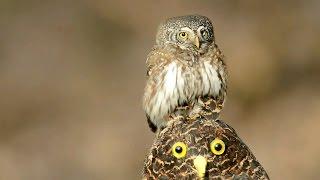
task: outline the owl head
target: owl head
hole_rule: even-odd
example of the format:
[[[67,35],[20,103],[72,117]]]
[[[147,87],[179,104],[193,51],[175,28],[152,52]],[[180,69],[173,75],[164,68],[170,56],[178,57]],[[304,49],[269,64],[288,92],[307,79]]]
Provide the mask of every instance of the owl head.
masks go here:
[[[235,130],[220,120],[209,120],[199,119],[191,122],[183,121],[176,121],[170,122],[166,128],[158,135],[146,159],[143,173],[146,179],[198,179],[207,178],[211,179],[218,178],[238,178],[247,177],[255,179],[263,177],[268,177],[266,173],[249,149],[236,134]]]
[[[182,16],[170,18],[165,21],[159,26],[156,39],[156,43],[159,45],[172,44],[177,45],[183,49],[195,48],[201,50],[206,49],[214,40],[214,34],[213,27],[211,21],[207,17],[199,15],[189,15],[185,16]]]

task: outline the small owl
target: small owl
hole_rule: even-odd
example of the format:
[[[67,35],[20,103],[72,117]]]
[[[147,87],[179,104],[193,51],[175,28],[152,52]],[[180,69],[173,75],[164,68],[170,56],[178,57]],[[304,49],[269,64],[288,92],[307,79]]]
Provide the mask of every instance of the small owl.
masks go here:
[[[246,180],[249,179],[269,179],[267,173],[249,149],[238,136],[233,128],[222,121],[218,120],[211,120],[200,118],[194,121],[170,121],[167,126],[159,133],[152,146],[149,154],[146,158],[144,165],[143,174],[143,179],[159,179],[163,180],[172,179],[240,179]]]
[[[225,100],[227,85],[226,86],[227,76],[226,67],[223,54],[219,49],[215,41],[213,26],[210,20],[206,17],[198,15],[189,15],[185,16],[175,17],[168,19],[159,26],[156,38],[156,44],[153,49],[149,54],[146,62],[147,66],[147,81],[144,94],[143,102],[143,106],[147,116],[149,125],[153,132],[160,128],[165,127],[169,120],[179,116],[177,109],[182,108],[189,118],[194,115],[207,116],[211,118],[218,115],[223,106]]]

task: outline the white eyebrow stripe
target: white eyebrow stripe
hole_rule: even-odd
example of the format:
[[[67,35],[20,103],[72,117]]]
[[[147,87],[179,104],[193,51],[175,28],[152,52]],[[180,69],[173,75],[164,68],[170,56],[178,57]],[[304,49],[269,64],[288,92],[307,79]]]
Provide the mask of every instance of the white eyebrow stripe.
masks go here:
[[[200,26],[197,30],[199,33],[201,29],[206,28],[204,26]]]
[[[192,32],[193,32],[192,29],[191,29],[188,27],[184,27],[180,29],[182,30]]]

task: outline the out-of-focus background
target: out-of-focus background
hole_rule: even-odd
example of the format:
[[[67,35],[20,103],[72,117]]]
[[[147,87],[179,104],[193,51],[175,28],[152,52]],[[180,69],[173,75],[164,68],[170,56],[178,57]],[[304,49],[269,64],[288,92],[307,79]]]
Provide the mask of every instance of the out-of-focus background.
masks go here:
[[[223,120],[234,127],[268,172],[272,179],[317,179],[320,166],[320,58],[320,0],[257,1],[251,0],[239,1],[205,0],[200,1],[182,0],[175,1],[123,0],[116,1],[100,0],[50,0],[35,1],[1,0],[0,5],[0,180],[34,180],[139,179],[145,155],[152,143],[154,136],[148,129],[141,102],[145,80],[145,62],[147,54],[153,45],[156,29],[159,23],[168,17],[195,13],[207,16],[214,22],[217,43],[226,55],[229,74],[229,95],[223,115]]]

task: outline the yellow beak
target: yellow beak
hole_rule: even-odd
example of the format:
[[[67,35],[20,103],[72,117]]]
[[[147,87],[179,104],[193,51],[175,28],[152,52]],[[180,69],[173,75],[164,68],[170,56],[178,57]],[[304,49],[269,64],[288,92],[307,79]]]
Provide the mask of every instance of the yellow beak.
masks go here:
[[[207,164],[207,159],[204,157],[199,155],[199,156],[196,157],[193,161],[193,162],[198,174],[198,177],[202,179],[205,175],[206,168]]]
[[[196,35],[193,41],[193,43],[198,49],[200,46],[200,44],[199,39]]]

